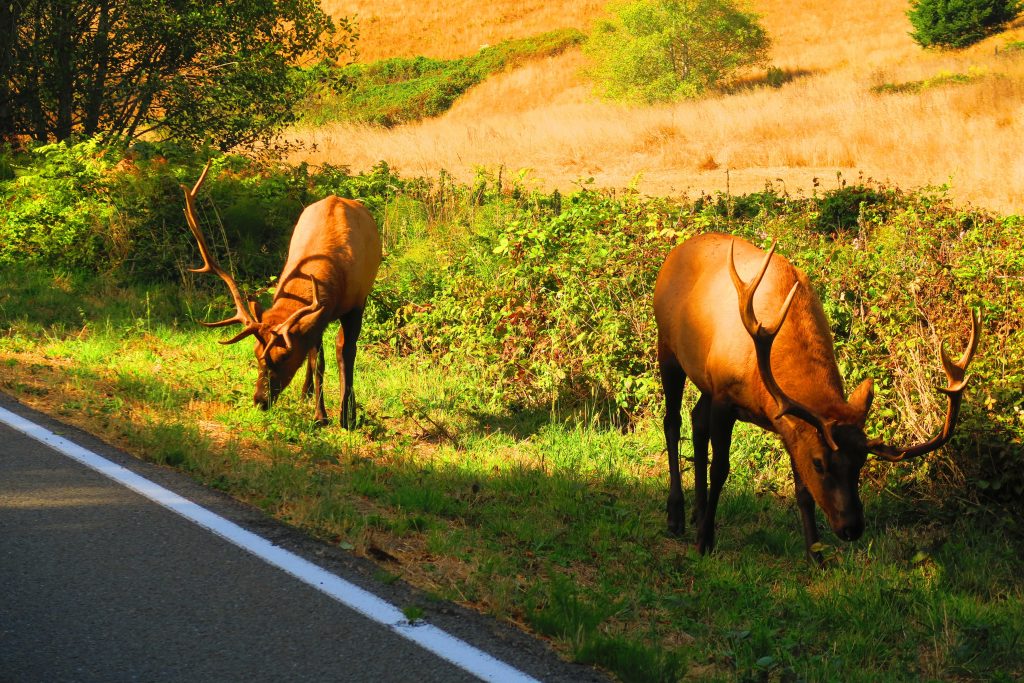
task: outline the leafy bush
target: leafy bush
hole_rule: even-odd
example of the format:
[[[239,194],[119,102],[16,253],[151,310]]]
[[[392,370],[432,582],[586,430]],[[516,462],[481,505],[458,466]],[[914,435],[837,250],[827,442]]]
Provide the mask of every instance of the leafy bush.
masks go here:
[[[584,190],[552,202],[552,196],[492,185],[455,188],[453,203],[464,205],[482,197],[482,205],[423,228],[420,235],[386,258],[371,304],[373,323],[363,328],[366,339],[402,354],[425,354],[476,373],[486,385],[496,387],[510,409],[549,409],[604,419],[623,426],[660,413],[662,400],[653,355],[654,325],[650,302],[656,271],[671,248],[686,237],[710,230],[732,232],[762,245],[777,237],[781,252],[810,275],[831,321],[841,372],[850,387],[869,376],[876,380],[876,400],[867,431],[898,443],[920,440],[931,433],[945,405],[936,388],[945,384],[934,349],[939,337],[955,355],[966,341],[970,307],[982,308],[984,329],[981,351],[972,366],[972,383],[949,457],[937,457],[920,486],[937,493],[968,484],[970,496],[1011,501],[1024,490],[1020,461],[1024,433],[1024,377],[1016,369],[1024,366],[1024,227],[1019,217],[1002,219],[952,205],[944,195],[927,192],[907,195],[895,190],[861,185],[840,188],[819,198],[794,199],[768,191],[749,197],[712,197],[680,204],[656,198]],[[421,194],[419,201],[437,201],[437,190]],[[465,232],[441,233],[466,224]]]
[[[77,144],[60,143],[33,148],[28,154],[10,158],[15,177],[0,181],[3,211],[0,215],[0,265],[33,262],[63,269],[84,269],[145,282],[174,281],[199,260],[197,250],[182,218],[182,184],[191,185],[198,178],[206,155],[172,144],[139,143],[124,153],[90,141]],[[331,193],[352,198],[366,198],[371,209],[397,189],[399,182],[383,164],[364,176],[354,177],[342,168],[326,166],[313,173],[307,165],[291,167],[262,163],[238,156],[217,157],[198,204],[198,211],[212,248],[241,281],[263,282],[280,271],[295,222],[303,207]]]
[[[999,30],[1007,23],[1017,17],[1022,8],[1019,0],[914,0],[907,14],[914,28],[910,35],[923,47],[962,48],[977,42]]]
[[[845,186],[825,192],[818,202],[819,207],[817,216],[811,225],[815,230],[825,233],[833,233],[856,229],[865,212],[877,207],[885,202],[887,198],[885,192],[859,184],[852,186]]]
[[[765,63],[771,41],[753,14],[741,11],[732,0],[634,0],[611,6],[612,19],[599,21],[585,46],[585,51],[595,62],[592,72],[601,92],[609,98],[654,102],[697,96],[712,88],[726,84],[740,68]]]
[[[41,261],[68,268],[85,268],[106,271],[113,267],[112,262],[127,249],[118,231],[112,228],[117,215],[109,200],[109,188],[103,177],[111,165],[103,159],[102,149],[95,142],[71,147],[61,144],[38,147],[35,151],[36,164],[18,175],[14,159],[7,162],[12,172],[0,184],[3,188],[3,211],[0,215],[0,263]]]

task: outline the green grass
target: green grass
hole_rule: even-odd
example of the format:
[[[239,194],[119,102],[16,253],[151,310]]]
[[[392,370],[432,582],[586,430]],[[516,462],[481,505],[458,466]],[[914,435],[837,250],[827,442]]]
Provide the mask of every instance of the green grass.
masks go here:
[[[452,368],[364,349],[357,372],[357,388],[363,407],[363,427],[353,432],[312,427],[311,408],[292,387],[273,410],[263,414],[246,405],[253,372],[247,351],[215,348],[216,332],[122,320],[84,339],[71,332],[41,338],[32,351],[87,371],[66,380],[78,391],[59,409],[107,423],[140,456],[184,470],[329,541],[367,553],[394,537],[421,549],[400,563],[385,563],[387,573],[416,580],[440,597],[474,604],[500,617],[524,618],[538,632],[555,638],[572,658],[612,669],[624,680],[674,680],[686,673],[702,679],[842,680],[846,681],[943,679],[1010,680],[1024,671],[1024,582],[1018,573],[1021,545],[1001,525],[1007,522],[982,510],[956,519],[867,485],[868,532],[859,543],[829,548],[831,567],[822,572],[806,564],[785,468],[774,448],[766,464],[761,433],[748,427],[738,432],[733,471],[720,511],[719,545],[713,557],[696,556],[690,540],[665,537],[661,434],[656,421],[645,421],[629,434],[531,413],[497,419],[500,407],[493,389]],[[215,444],[189,414],[195,399],[226,402],[215,414],[228,440]],[[18,391],[7,378],[23,364],[7,338],[0,342],[5,389]],[[422,617],[421,607],[409,606],[410,619]],[[337,385],[329,373],[328,392]]]
[[[422,57],[408,58],[393,58],[368,64],[355,64],[325,73],[330,86],[309,97],[302,108],[301,119],[311,125],[321,125],[329,121],[344,120],[367,122],[390,127],[442,114],[471,87],[483,81],[487,76],[530,60],[554,55],[582,42],[586,36],[574,29],[563,29],[528,38],[504,41],[496,45],[482,48],[475,54],[464,58],[445,60]]]
[[[216,317],[225,297],[183,294],[176,286],[119,285],[112,277],[54,273],[41,266],[0,268],[0,387],[29,403],[79,424],[153,462],[181,469],[326,541],[379,561],[381,581],[409,580],[432,596],[468,604],[551,637],[566,656],[607,668],[623,680],[1015,680],[1024,675],[1024,580],[1019,571],[1024,542],[1019,512],[1021,406],[1022,222],[950,207],[941,197],[855,189],[800,201],[768,191],[741,198],[704,198],[691,206],[628,194],[530,195],[483,178],[474,189],[428,183],[375,204],[388,252],[367,316],[355,377],[360,425],[352,431],[313,427],[313,408],[292,385],[269,413],[251,407],[255,370],[251,345],[219,346],[225,332],[200,328],[192,318]],[[787,460],[774,437],[746,424],[736,428],[730,477],[719,510],[716,552],[707,558],[693,553],[693,528],[681,540],[665,535],[666,466],[653,364],[648,288],[670,244],[696,230],[729,230],[757,239],[774,235],[818,286],[833,326],[842,372],[851,384],[870,373],[880,379],[873,429],[905,439],[907,402],[884,379],[924,361],[918,346],[921,313],[954,333],[960,306],[984,304],[987,324],[958,437],[947,451],[914,465],[869,464],[862,485],[868,529],[857,544],[841,544],[826,533],[827,570],[806,563]],[[339,402],[335,359],[329,350],[325,397],[335,420]],[[412,604],[407,618],[429,617],[429,605]]]

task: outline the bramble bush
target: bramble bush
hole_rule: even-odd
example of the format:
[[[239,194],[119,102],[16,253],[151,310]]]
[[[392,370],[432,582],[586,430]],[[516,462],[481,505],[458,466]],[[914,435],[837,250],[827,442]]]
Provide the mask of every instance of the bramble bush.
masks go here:
[[[503,393],[510,409],[550,407],[558,414],[604,415],[620,427],[660,413],[661,399],[653,352],[655,331],[650,303],[656,272],[670,248],[690,235],[709,230],[732,232],[765,246],[774,238],[790,260],[810,274],[832,323],[839,365],[849,387],[868,377],[875,379],[876,397],[868,431],[899,443],[926,438],[935,431],[946,404],[936,388],[946,385],[936,351],[940,339],[958,356],[967,340],[971,308],[982,309],[982,347],[971,368],[973,378],[953,446],[918,470],[920,484],[937,495],[969,481],[972,493],[1013,502],[1024,492],[1020,463],[1024,430],[1024,233],[1020,217],[1001,218],[952,204],[940,190],[906,194],[894,189],[860,185],[820,197],[794,199],[770,189],[753,197],[713,197],[690,203],[585,189],[564,198],[494,186],[486,192],[485,209],[460,218],[468,227],[461,243],[449,239],[440,258],[420,260],[415,268],[399,254],[388,255],[375,297],[375,330],[368,337],[398,353],[425,353],[452,364],[471,367]],[[874,463],[871,472],[892,471]],[[437,239],[428,228],[422,241]],[[405,253],[417,254],[416,242]]]
[[[38,146],[21,155],[4,157],[12,171],[9,178],[0,179],[0,237],[0,265],[33,262],[55,268],[109,273],[121,279],[144,282],[178,280],[184,268],[198,263],[198,253],[182,217],[183,198],[181,185],[192,186],[212,152],[194,150],[169,143],[136,143],[127,153],[105,148],[94,140],[76,144],[60,143]],[[303,207],[331,193],[365,200],[373,210],[399,187],[385,163],[361,176],[352,176],[345,168],[326,166],[314,172],[307,165],[291,166],[259,162],[238,155],[217,156],[197,206],[212,248],[242,282],[262,282],[280,271],[294,224]]]

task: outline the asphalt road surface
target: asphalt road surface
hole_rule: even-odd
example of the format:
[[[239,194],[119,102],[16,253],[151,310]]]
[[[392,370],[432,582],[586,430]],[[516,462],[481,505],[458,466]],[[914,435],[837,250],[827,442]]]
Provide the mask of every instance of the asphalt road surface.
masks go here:
[[[386,585],[374,579],[377,569],[370,563],[309,539],[253,509],[201,487],[180,474],[143,463],[75,429],[38,415],[0,394],[0,419],[27,419],[79,447],[155,484],[158,499],[173,500],[227,525],[216,533],[161,505],[0,421],[0,682],[123,681],[431,681],[508,680],[599,681],[606,679],[592,669],[560,661],[544,644],[509,627],[453,605],[436,602],[400,583]],[[377,621],[351,609],[330,592],[335,583],[341,592],[369,590],[391,604],[368,597]],[[426,625],[408,625],[395,606],[423,606]],[[284,556],[285,571],[259,557],[259,553]],[[312,575],[304,581],[287,572]]]

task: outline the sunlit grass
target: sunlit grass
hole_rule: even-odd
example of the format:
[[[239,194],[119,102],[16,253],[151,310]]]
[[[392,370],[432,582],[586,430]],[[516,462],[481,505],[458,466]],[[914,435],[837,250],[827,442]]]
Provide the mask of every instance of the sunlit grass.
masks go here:
[[[0,386],[29,403],[89,429],[144,458],[185,471],[325,540],[382,562],[382,579],[404,578],[438,597],[473,606],[555,638],[567,656],[611,668],[624,680],[700,679],[866,680],[961,679],[1009,680],[1020,674],[1024,608],[1018,544],[1000,531],[1000,519],[931,517],[866,485],[868,532],[860,542],[826,548],[831,567],[823,573],[805,562],[787,469],[771,439],[755,428],[738,429],[731,477],[719,510],[719,547],[710,558],[693,554],[690,537],[674,539],[664,533],[665,468],[660,424],[650,419],[628,433],[602,428],[600,415],[509,411],[474,374],[415,356],[397,357],[372,347],[361,349],[356,378],[362,426],[352,431],[312,426],[312,406],[291,386],[269,413],[251,408],[252,361],[250,348],[218,346],[219,333],[123,312],[81,334],[69,320],[48,323],[31,342],[12,330],[30,321],[14,322],[0,342]],[[337,382],[329,352],[328,406],[337,411]],[[430,607],[410,604],[416,615]]]
[[[954,52],[925,51],[912,42],[905,4],[879,1],[816,3],[805,0],[758,0],[752,3],[773,39],[772,64],[794,76],[776,89],[764,84],[764,73],[749,74],[749,87],[697,101],[654,107],[628,107],[598,101],[581,71],[586,65],[578,50],[495,76],[472,89],[446,116],[393,129],[337,124],[294,130],[293,139],[312,145],[290,159],[344,164],[364,170],[383,158],[403,173],[432,176],[443,168],[462,180],[470,181],[477,167],[527,169],[543,185],[564,190],[591,176],[599,186],[619,188],[632,184],[646,193],[752,192],[779,180],[791,192],[813,193],[818,185],[832,188],[838,171],[848,179],[863,175],[907,187],[950,183],[953,197],[1004,212],[1018,211],[1024,203],[1024,118],[1013,113],[1024,107],[1024,52],[1003,47],[1020,42],[1024,29],[1019,25],[972,48]],[[524,37],[567,25],[586,30],[604,3],[426,3],[357,6],[364,20],[363,51],[366,60],[395,55],[458,56],[472,53],[493,37]],[[976,74],[969,82],[908,93],[871,93],[881,85],[940,81],[942,74]],[[352,5],[336,6],[336,12],[352,12]]]

